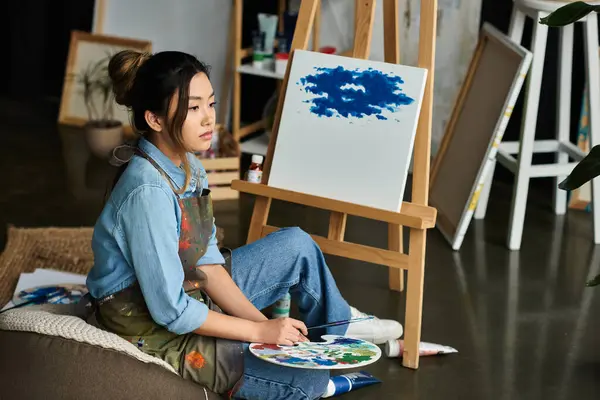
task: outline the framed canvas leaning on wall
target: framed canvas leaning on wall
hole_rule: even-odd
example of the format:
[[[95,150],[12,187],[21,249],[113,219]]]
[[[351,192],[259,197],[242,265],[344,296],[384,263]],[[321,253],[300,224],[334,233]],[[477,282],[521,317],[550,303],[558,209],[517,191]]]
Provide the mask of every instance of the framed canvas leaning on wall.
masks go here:
[[[108,78],[107,67],[110,57],[121,50],[131,49],[149,53],[152,49],[152,44],[148,41],[76,31],[72,31],[59,114],[58,122],[65,125],[82,126],[91,119],[101,118],[105,113],[103,109],[105,104],[102,90],[94,90],[90,96],[85,96],[86,82],[100,82]],[[125,107],[119,105],[113,100],[107,105],[112,106],[112,118],[121,122],[125,133],[131,133],[129,114]]]

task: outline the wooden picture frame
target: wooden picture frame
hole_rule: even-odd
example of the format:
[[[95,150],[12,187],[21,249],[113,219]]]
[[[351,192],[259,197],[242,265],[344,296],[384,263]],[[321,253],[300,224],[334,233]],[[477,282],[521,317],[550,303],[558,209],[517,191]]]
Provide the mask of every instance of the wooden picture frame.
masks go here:
[[[113,54],[120,50],[131,49],[146,52],[151,52],[153,44],[149,41],[119,37],[100,34],[96,34],[74,30],[72,31],[66,67],[58,120],[59,124],[83,127],[88,120],[82,96],[78,88],[78,82],[73,77],[91,62],[98,61],[105,57],[107,51]],[[126,134],[131,134],[132,132],[127,110],[123,107],[114,103],[115,117],[123,123],[123,129]]]
[[[497,152],[513,109],[523,85],[532,60],[532,53],[512,40],[487,22],[482,27],[479,41],[473,56],[464,82],[459,93],[439,151],[433,163],[430,184],[430,204],[438,210],[437,227],[455,251],[459,249],[472,217],[486,178],[493,169]]]

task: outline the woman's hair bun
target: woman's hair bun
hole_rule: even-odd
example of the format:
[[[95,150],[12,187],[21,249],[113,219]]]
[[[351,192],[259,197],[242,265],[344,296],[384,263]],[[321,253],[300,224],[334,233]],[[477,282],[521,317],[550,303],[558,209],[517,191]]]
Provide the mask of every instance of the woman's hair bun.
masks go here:
[[[115,100],[118,104],[130,107],[132,104],[130,93],[137,73],[142,64],[152,56],[148,53],[131,50],[124,50],[115,54],[110,60],[108,66],[108,71],[113,87],[113,92],[115,96]]]

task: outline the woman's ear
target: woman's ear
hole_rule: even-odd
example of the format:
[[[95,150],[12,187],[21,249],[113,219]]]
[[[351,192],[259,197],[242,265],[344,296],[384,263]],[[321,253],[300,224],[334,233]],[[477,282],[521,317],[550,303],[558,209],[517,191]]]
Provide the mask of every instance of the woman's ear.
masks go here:
[[[146,122],[153,132],[161,132],[162,130],[162,122],[160,118],[155,114],[150,111],[146,110],[144,114]]]

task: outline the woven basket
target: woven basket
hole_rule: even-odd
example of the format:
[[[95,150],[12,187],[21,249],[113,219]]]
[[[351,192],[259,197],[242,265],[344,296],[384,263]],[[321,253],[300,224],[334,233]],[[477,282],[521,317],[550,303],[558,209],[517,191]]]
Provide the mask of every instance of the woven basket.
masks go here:
[[[12,299],[17,281],[21,273],[32,272],[38,268],[50,269],[81,274],[87,274],[93,265],[93,253],[91,247],[93,228],[89,227],[65,228],[52,227],[48,228],[20,228],[8,226],[7,242],[4,251],[0,256],[0,308]],[[217,227],[217,239],[221,245],[224,235],[222,228]]]

